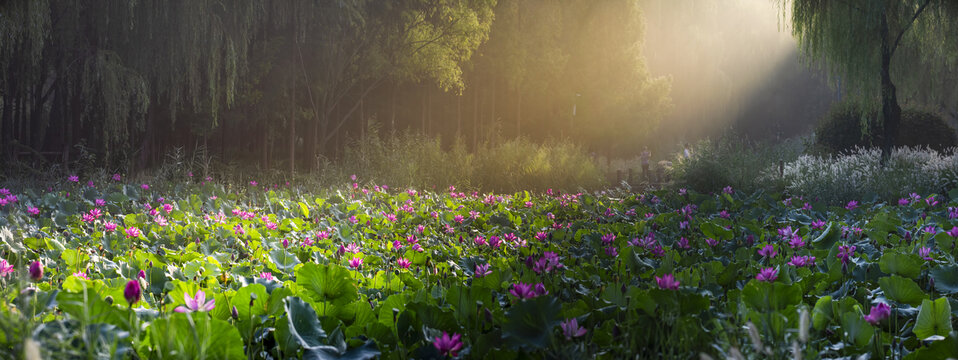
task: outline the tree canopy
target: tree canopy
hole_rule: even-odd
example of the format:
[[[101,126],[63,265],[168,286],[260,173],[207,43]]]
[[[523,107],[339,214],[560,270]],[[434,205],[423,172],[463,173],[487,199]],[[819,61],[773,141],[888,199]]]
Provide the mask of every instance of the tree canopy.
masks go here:
[[[68,162],[87,155],[97,164],[119,167],[155,165],[173,147],[219,152],[223,157],[259,155],[264,167],[278,161],[307,168],[334,154],[350,141],[387,120],[391,130],[413,129],[434,135],[449,134],[464,135],[463,119],[471,120],[473,144],[500,136],[574,136],[576,141],[594,141],[609,149],[629,150],[630,137],[644,135],[670,107],[668,80],[649,76],[641,55],[642,19],[637,0],[594,1],[439,0],[235,1],[190,0],[92,1],[34,0],[2,2],[0,12],[0,147],[6,155]],[[614,146],[598,138],[615,135]],[[578,114],[572,122],[572,108],[578,106]]]
[[[958,85],[955,81],[958,56],[958,2],[946,0],[852,0],[834,1],[812,0],[781,0],[783,13],[791,16],[792,30],[806,59],[824,69],[833,83],[842,87],[845,94],[855,101],[876,108],[881,107],[883,147],[887,153],[898,131],[902,102],[911,106],[938,108],[953,108],[958,100]]]

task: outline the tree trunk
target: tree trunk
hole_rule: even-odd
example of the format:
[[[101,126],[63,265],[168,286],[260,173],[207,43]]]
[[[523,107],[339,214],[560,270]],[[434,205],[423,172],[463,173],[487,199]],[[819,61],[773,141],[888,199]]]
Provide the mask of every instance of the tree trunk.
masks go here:
[[[296,92],[295,79],[294,81],[291,93],[291,111],[288,128],[289,130],[289,135],[287,139],[289,143],[289,168],[290,176],[293,177],[295,169],[295,152],[296,134],[295,130],[296,116]],[[306,154],[307,160],[307,164],[309,163],[308,158],[312,156],[313,152],[307,150]]]
[[[263,123],[259,125],[262,137],[261,138],[261,164],[260,169],[266,171],[269,167],[268,156],[269,138],[268,133],[268,129],[267,124]]]
[[[882,147],[882,157],[881,161],[882,165],[886,164],[890,156],[896,141],[901,115],[901,109],[897,100],[896,88],[892,81],[890,74],[890,65],[893,52],[886,15],[882,13],[881,22],[881,91],[882,113],[883,142]]]
[[[473,151],[476,151],[478,147],[478,141],[477,143],[478,135],[479,109],[479,92],[478,81],[473,87],[473,147]]]
[[[12,147],[12,115],[13,105],[11,99],[13,84],[8,84],[2,103],[2,110],[0,110],[0,144],[1,142],[0,151],[11,156],[13,152]]]
[[[396,130],[395,128],[396,114],[396,96],[398,84],[394,83],[392,87],[391,96],[391,104],[390,131],[390,135],[394,134]]]
[[[457,141],[461,136],[462,120],[462,96],[461,94],[457,96],[457,118],[456,137]]]
[[[493,79],[491,94],[491,119],[490,123],[491,128],[495,128],[497,123],[496,106],[496,89],[497,81]],[[487,139],[491,144],[493,139],[490,138],[491,139]],[[495,134],[490,134],[490,137]]]
[[[516,90],[516,138],[521,138],[521,116],[522,94],[521,90],[517,85]]]

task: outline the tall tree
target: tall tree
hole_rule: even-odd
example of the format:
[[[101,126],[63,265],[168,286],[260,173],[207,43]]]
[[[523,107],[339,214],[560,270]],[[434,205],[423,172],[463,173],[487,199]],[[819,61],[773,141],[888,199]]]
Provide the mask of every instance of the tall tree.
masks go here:
[[[908,99],[922,105],[957,101],[954,78],[941,79],[939,75],[952,74],[958,60],[958,2],[949,0],[851,0],[835,1],[813,0],[781,0],[783,14],[791,13],[792,29],[806,58],[823,66],[832,81],[848,88],[847,94],[857,101],[880,110],[883,159],[887,159],[896,140],[901,116],[900,99]],[[909,80],[917,74],[929,74],[941,80],[920,82]],[[918,77],[929,79],[927,75]]]

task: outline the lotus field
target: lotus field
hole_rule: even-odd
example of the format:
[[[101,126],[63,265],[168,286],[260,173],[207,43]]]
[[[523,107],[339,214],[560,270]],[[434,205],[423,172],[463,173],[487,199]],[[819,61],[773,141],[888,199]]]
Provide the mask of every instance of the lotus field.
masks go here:
[[[0,357],[93,358],[326,359],[489,358],[837,358],[869,353],[874,358],[958,358],[958,338],[953,331],[958,274],[955,258],[958,206],[941,195],[912,195],[893,203],[865,201],[833,206],[795,197],[739,193],[730,188],[712,195],[678,189],[639,194],[616,190],[591,194],[555,192],[502,195],[461,192],[454,188],[438,192],[362,185],[354,179],[340,187],[317,190],[288,185],[228,185],[211,181],[170,184],[129,184],[116,175],[113,180],[86,183],[75,177],[49,187],[0,189],[0,283]]]

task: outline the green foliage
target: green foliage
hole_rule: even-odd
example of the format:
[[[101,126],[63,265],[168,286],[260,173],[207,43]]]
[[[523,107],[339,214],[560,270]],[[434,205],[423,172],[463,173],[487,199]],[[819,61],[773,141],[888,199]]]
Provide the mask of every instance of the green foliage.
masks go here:
[[[923,300],[913,331],[919,339],[926,339],[931,336],[936,335],[947,337],[953,330],[951,319],[952,315],[950,303],[948,297],[942,297],[933,301],[928,299]]]
[[[371,184],[355,186],[344,178],[338,185],[321,189],[305,183],[265,189],[247,183],[153,184],[148,190],[132,184],[104,183],[92,189],[73,182],[55,184],[48,189],[12,188],[18,200],[0,207],[0,241],[6,266],[0,278],[0,356],[15,357],[32,347],[48,358],[255,358],[349,359],[442,357],[434,345],[444,333],[460,340],[459,358],[629,357],[640,352],[663,358],[692,358],[700,353],[723,357],[739,352],[748,358],[788,358],[796,346],[808,359],[825,353],[834,358],[896,350],[928,356],[952,354],[955,240],[948,233],[928,234],[926,228],[951,222],[947,209],[958,201],[885,203],[865,201],[855,211],[794,203],[779,194],[734,192],[711,194],[662,190],[639,194],[618,190],[577,194],[520,191],[510,195],[452,195],[445,191],[383,189]],[[181,306],[197,310],[190,302],[201,290],[213,307],[187,313],[174,311]],[[129,281],[143,286],[142,296],[130,305],[124,293]],[[28,280],[28,265],[35,260],[46,265],[42,279]],[[857,246],[844,267],[835,252],[840,244]],[[808,244],[788,247],[781,238],[786,228]],[[890,317],[868,312],[868,305],[883,302],[891,307]],[[779,251],[774,257],[755,254],[768,243]],[[123,229],[136,225],[144,234],[127,239]],[[756,276],[762,271],[776,270],[775,279]],[[796,264],[798,257],[815,257],[811,264]],[[120,230],[107,230],[106,222],[121,224]],[[99,208],[99,218],[82,217]],[[147,278],[133,281],[142,269]],[[917,256],[919,246],[932,250]],[[720,240],[706,245],[705,237]]]
[[[328,177],[323,181],[331,183],[350,175],[355,174],[366,181],[392,186],[421,188],[452,185],[506,193],[524,190],[544,191],[549,188],[567,191],[576,191],[580,189],[596,189],[606,184],[604,176],[595,162],[579,147],[566,142],[552,142],[539,145],[526,140],[512,140],[494,144],[485,144],[474,152],[468,152],[461,141],[456,141],[450,149],[443,148],[441,139],[407,133],[382,139],[374,134],[348,147],[343,160],[327,166],[324,173]]]

